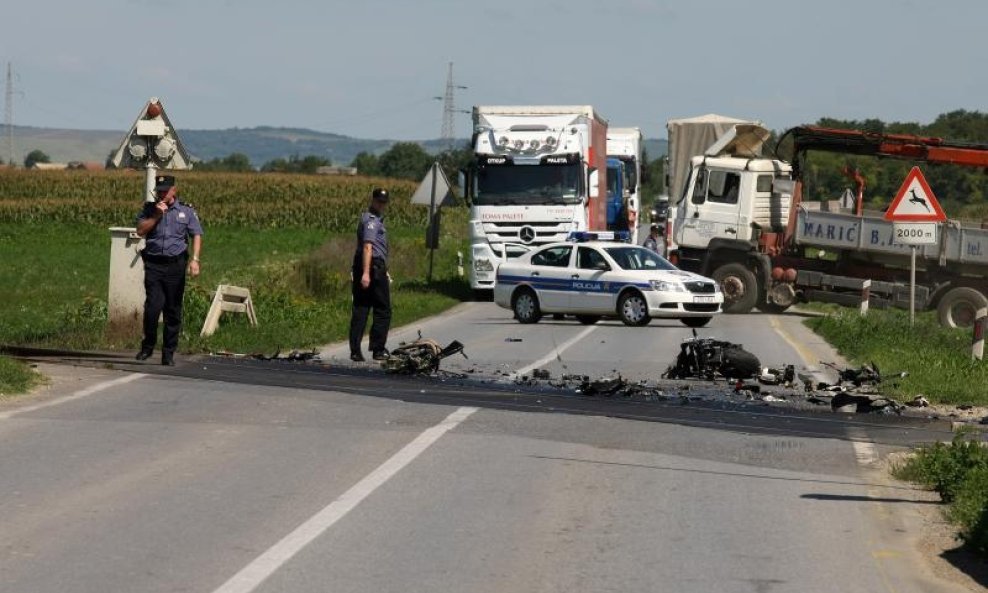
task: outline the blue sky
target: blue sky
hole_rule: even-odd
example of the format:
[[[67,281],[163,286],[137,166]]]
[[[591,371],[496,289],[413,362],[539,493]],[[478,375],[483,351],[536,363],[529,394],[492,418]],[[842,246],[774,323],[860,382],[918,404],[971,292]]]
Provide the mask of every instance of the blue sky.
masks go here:
[[[592,103],[615,125],[638,125],[651,137],[665,137],[665,120],[711,112],[760,119],[776,129],[825,117],[929,121],[939,113],[958,108],[988,110],[988,79],[985,69],[988,3],[975,0],[680,1],[640,0],[417,1],[196,0],[11,1],[0,13],[0,60],[13,62],[16,74],[15,124],[80,128],[126,129],[148,96],[161,96],[176,127],[197,129],[269,125],[305,127],[363,137],[411,139],[438,137],[441,123],[441,104],[431,98],[443,92],[447,62],[454,61],[458,82],[469,87],[457,96],[460,108],[476,104]],[[469,115],[457,116],[457,135],[469,133]]]

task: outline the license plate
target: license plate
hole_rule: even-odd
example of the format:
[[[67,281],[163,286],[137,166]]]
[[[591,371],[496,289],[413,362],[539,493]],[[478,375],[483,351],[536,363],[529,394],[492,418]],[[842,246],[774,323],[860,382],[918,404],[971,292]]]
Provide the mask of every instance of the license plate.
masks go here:
[[[693,302],[696,303],[715,303],[715,297],[711,296],[695,296]]]

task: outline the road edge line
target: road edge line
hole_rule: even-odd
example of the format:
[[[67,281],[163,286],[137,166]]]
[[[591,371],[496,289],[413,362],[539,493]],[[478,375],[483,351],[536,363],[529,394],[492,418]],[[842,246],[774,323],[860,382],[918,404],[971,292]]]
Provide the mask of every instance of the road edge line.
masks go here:
[[[445,434],[457,426],[480,408],[473,407],[460,407],[439,423],[427,429],[321,510],[300,525],[249,563],[224,583],[215,589],[213,593],[250,593],[309,544],[324,533],[402,469],[412,462]]]
[[[101,382],[68,395],[36,404],[8,410],[0,413],[0,420],[5,420],[18,415],[28,413],[86,397],[116,386],[122,385],[148,376],[147,374],[141,373],[133,373],[114,379]]]

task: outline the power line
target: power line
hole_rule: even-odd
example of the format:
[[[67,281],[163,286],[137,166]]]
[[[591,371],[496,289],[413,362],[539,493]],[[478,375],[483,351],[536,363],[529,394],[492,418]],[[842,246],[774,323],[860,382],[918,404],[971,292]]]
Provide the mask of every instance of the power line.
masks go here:
[[[14,151],[13,126],[13,99],[14,93],[12,65],[8,60],[6,75],[5,100],[4,121],[6,129],[6,134],[8,158],[8,162],[12,167],[15,158]]]
[[[443,115],[441,133],[441,138],[446,146],[447,150],[452,151],[454,147],[455,137],[455,115],[458,113],[469,113],[468,111],[455,108],[455,90],[466,90],[467,86],[457,85],[454,84],[453,72],[453,63],[449,61],[445,92],[442,97],[435,97],[435,99],[443,101]]]

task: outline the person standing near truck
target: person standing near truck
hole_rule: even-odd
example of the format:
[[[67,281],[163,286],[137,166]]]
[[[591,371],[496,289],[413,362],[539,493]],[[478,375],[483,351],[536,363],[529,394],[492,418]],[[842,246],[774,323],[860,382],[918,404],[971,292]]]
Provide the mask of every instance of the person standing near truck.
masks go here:
[[[659,226],[653,223],[650,227],[650,231],[648,236],[643,243],[643,247],[661,255],[660,247]]]
[[[374,360],[386,360],[389,356],[386,346],[391,317],[390,278],[388,271],[388,243],[384,215],[390,198],[386,189],[374,188],[368,211],[361,214],[357,228],[357,244],[353,260],[352,279],[353,306],[349,336],[351,360],[355,362],[364,362],[361,343],[371,309],[373,309],[373,320],[370,332],[369,347]]]
[[[155,190],[158,201],[147,204],[137,218],[137,234],[145,239],[146,245],[141,254],[144,265],[144,281],[146,297],[143,320],[143,340],[136,360],[144,361],[152,356],[157,340],[158,320],[163,313],[164,321],[161,364],[173,367],[182,321],[182,309],[187,270],[193,278],[199,274],[203,230],[196,212],[191,206],[180,201],[174,176],[163,175],[156,178]]]

